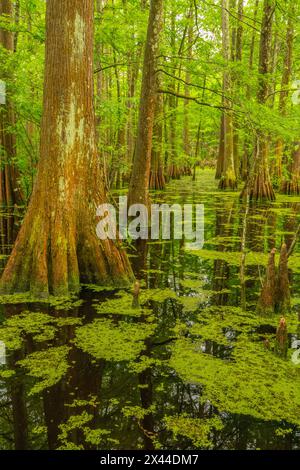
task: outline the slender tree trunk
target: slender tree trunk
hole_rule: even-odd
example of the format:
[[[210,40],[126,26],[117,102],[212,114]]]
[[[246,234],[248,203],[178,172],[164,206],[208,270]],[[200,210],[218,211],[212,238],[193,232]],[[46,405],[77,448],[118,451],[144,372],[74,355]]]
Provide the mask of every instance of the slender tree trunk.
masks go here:
[[[132,274],[126,256],[109,240],[99,241],[96,236],[96,207],[105,201],[103,179],[97,154],[95,132],[95,117],[93,103],[93,32],[94,0],[48,0],[47,4],[46,21],[46,51],[43,113],[41,128],[41,147],[37,178],[26,216],[0,283],[0,290],[4,293],[23,292],[30,291],[35,296],[62,295],[79,291],[80,281],[110,284],[125,283]]]
[[[275,103],[277,82],[277,78],[276,73],[278,65],[280,58],[280,50],[283,46],[281,38],[277,29],[274,35],[272,50],[271,55],[270,78],[271,76],[270,85],[270,89],[269,91],[270,95],[268,99],[268,104],[271,109],[275,109]],[[281,151],[279,146],[275,141],[275,159],[272,155],[272,159],[270,161],[270,174],[273,180],[274,188],[278,188],[279,182],[281,175],[281,161],[282,157],[279,156]],[[277,11],[274,17],[274,21],[276,25],[277,16],[279,16]]]
[[[279,105],[279,110],[282,115],[285,116],[287,111],[287,101],[289,94],[288,88],[290,84],[292,72],[293,49],[294,33],[294,4],[291,0],[289,11],[289,15],[287,27],[284,63],[281,85],[281,89]],[[275,173],[280,179],[282,176],[282,159],[284,147],[284,143],[281,138],[276,141],[276,152]]]
[[[169,129],[168,108],[169,96],[165,95],[163,99],[163,135],[164,149],[164,153],[163,158],[164,166],[167,171],[165,171],[165,178],[166,184],[169,180],[169,167],[171,159],[170,151],[169,136]]]
[[[196,140],[194,162],[192,180],[195,181],[196,179],[196,168],[199,163],[202,159],[202,148],[203,142],[202,133],[203,119],[202,112],[201,114],[197,130]],[[202,99],[204,102],[205,95],[205,91],[207,79],[206,75],[205,74],[203,82]]]
[[[222,0],[222,36],[223,58],[226,66],[223,75],[223,106],[229,108],[223,112],[221,126],[220,150],[219,155],[219,159],[222,164],[219,164],[219,169],[221,169],[219,187],[221,189],[235,189],[237,186],[236,176],[234,160],[233,135],[233,117],[231,107],[231,103],[228,97],[231,91],[232,80],[230,71],[228,67],[231,59],[230,35],[229,12],[229,0]]]
[[[253,22],[254,28],[252,32],[251,42],[250,49],[249,66],[249,70],[251,70],[253,69],[254,57],[256,38],[256,34],[257,34],[256,30],[257,22],[258,10],[259,4],[259,0],[256,0],[255,2],[254,9]]]
[[[18,39],[19,35],[18,28],[20,20],[20,0],[16,0],[15,3],[15,9],[14,15],[15,19],[15,23],[17,30],[14,35],[14,52],[18,51],[17,50],[18,44]]]
[[[177,109],[176,90],[175,79],[172,77],[169,86],[169,90],[175,94],[170,94],[168,98],[170,116],[169,121],[169,150],[170,148],[169,156],[169,160],[168,177],[171,179],[180,179],[181,173],[178,164],[177,139]],[[173,55],[175,56],[177,52],[176,49],[176,24],[175,19],[176,13],[173,8],[171,15],[171,50]],[[186,32],[185,28],[181,42],[178,55],[180,55],[185,40]],[[177,69],[177,65],[175,62],[175,66]]]
[[[141,43],[135,55],[130,55],[135,62],[133,66],[131,63],[128,67],[127,75],[128,85],[128,92],[127,107],[128,111],[127,126],[126,136],[127,140],[127,159],[128,169],[127,173],[126,178],[129,179],[130,171],[133,159],[134,153],[135,144],[135,140],[136,120],[137,122],[136,113],[136,106],[134,102],[134,98],[136,93],[137,82],[138,80],[143,49],[143,43]]]
[[[218,159],[217,157],[216,173],[215,177],[216,179],[220,179],[223,173],[224,166],[225,150],[225,145],[224,124],[224,113],[222,113],[221,118],[220,133],[219,144]]]
[[[128,168],[127,172],[124,176],[125,180],[129,181],[130,177],[132,163],[134,155],[135,143],[135,136],[137,124],[136,125],[137,117],[136,107],[134,99],[136,93],[137,83],[140,72],[142,56],[144,45],[143,41],[140,41],[135,52],[130,52],[129,56],[129,60],[134,63],[128,65],[127,72],[127,80],[128,84],[127,95],[127,107],[128,111],[127,124],[126,136],[127,148],[127,162]],[[140,5],[141,10],[145,10],[146,6],[145,0],[141,0]]]
[[[241,167],[241,176],[243,181],[247,181],[249,175],[250,157],[252,145],[252,140],[246,135],[244,143],[244,148]],[[256,41],[256,37],[257,31],[256,31],[259,0],[256,0],[254,7],[253,24],[254,28],[252,33],[250,49],[249,64],[249,73],[252,74],[253,68],[254,56]],[[251,95],[251,88],[248,84],[247,89],[247,98],[250,99]]]
[[[7,92],[6,102],[0,105],[0,205],[7,205],[22,204],[23,200],[22,192],[20,188],[19,173],[15,165],[16,151],[16,139],[15,135],[11,130],[15,124],[15,116],[12,104],[9,96],[8,81],[9,77],[7,73],[0,72],[0,79],[6,84]],[[0,45],[9,53],[13,54],[15,50],[14,33],[10,31],[0,28]],[[0,7],[0,15],[5,15],[9,20],[13,21],[13,2],[10,0],[1,0]]]
[[[144,57],[143,73],[138,125],[136,147],[133,162],[132,172],[129,189],[128,200],[129,205],[137,203],[149,204],[149,186],[151,163],[152,141],[154,120],[155,104],[157,96],[156,89],[156,78],[155,74],[156,58],[158,54],[159,46],[159,39],[162,26],[163,0],[151,0],[146,43]]]
[[[117,95],[118,107],[118,117],[116,137],[116,142],[114,147],[112,159],[110,167],[109,178],[109,187],[113,187],[114,183],[117,189],[120,189],[121,185],[121,176],[122,166],[125,162],[125,140],[126,132],[124,119],[122,115],[121,107],[122,103],[121,88],[121,84],[120,75],[117,68],[117,60],[116,56],[115,49],[113,53],[114,57],[114,61],[115,65],[114,69],[116,82]]]
[[[244,0],[238,0],[237,13],[238,23],[236,31],[235,54],[235,62],[242,62],[243,40],[243,26],[244,4]],[[239,140],[239,124],[237,119],[233,118],[233,142],[234,162],[236,177],[238,180],[240,177],[240,163]],[[235,77],[233,84],[236,89],[238,89],[240,85],[239,77]]]
[[[102,62],[102,58],[105,51],[102,43],[97,42],[95,48],[95,65],[97,70],[96,79],[96,108],[99,101],[100,102],[104,99],[105,95],[106,81],[105,73],[101,70],[103,66]],[[99,114],[96,117],[96,132],[97,144],[103,165],[103,170],[105,178],[105,184],[108,188],[109,184],[108,179],[108,174],[106,154],[102,147],[105,137],[103,131],[101,131],[101,120]],[[107,4],[107,0],[96,0],[96,7],[97,19],[102,25],[104,10]]]
[[[171,95],[169,97],[169,111],[170,109],[169,129],[170,155],[169,153],[170,158],[168,172],[168,177],[171,179],[180,179],[181,175],[178,165],[177,161],[178,157],[177,150],[177,131],[176,133],[177,125],[176,113],[177,109],[176,104],[176,100],[175,96]],[[172,83],[169,88],[173,93],[176,84]]]
[[[294,23],[295,5],[291,0],[289,11],[286,39],[286,47],[283,72],[281,86],[282,90],[280,96],[279,109],[282,115],[285,116],[287,112],[287,102],[289,94],[288,88],[290,84],[292,73],[293,52],[294,30]],[[281,186],[281,191],[288,194],[299,194],[300,184],[300,175],[299,142],[295,142],[291,162],[288,163],[288,176],[283,179]],[[276,168],[278,168],[278,176],[282,177],[282,160],[284,148],[284,143],[282,139],[278,139],[276,146]]]
[[[163,142],[163,95],[159,94],[156,101],[153,135],[152,155],[151,162],[150,185],[150,189],[159,190],[165,189],[164,167],[162,162]]]
[[[184,173],[190,175],[191,171],[189,160],[191,156],[191,144],[190,121],[190,103],[188,98],[184,102],[184,117],[183,140],[184,154],[186,162],[184,166]],[[193,40],[193,24],[192,9],[190,8],[188,19],[188,55],[189,59],[192,59],[193,53],[192,54]],[[189,85],[190,79],[189,64],[187,64],[187,68],[185,78],[185,96],[189,97],[190,95]]]
[[[270,178],[269,167],[269,137],[264,130],[258,129],[257,134],[255,150],[252,167],[248,179],[240,197],[246,197],[249,195],[250,200],[262,200],[260,199],[275,200],[275,195]],[[262,105],[266,105],[269,92],[269,76],[271,60],[271,50],[272,28],[273,19],[275,8],[275,4],[274,0],[264,0],[263,17],[261,29],[260,50],[259,69],[258,102]]]

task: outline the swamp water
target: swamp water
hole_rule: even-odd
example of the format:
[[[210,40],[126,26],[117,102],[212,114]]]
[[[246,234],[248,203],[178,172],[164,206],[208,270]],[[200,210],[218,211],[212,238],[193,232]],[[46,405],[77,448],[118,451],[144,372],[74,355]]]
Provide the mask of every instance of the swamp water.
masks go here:
[[[176,240],[140,244],[135,251],[131,249],[131,260],[142,287],[138,306],[133,307],[131,291],[101,289],[95,286],[83,286],[80,299],[50,299],[48,303],[34,303],[25,296],[0,297],[0,449],[255,449],[300,449],[300,366],[295,359],[300,335],[300,247],[298,243],[288,263],[292,293],[292,312],[286,313],[289,341],[287,357],[276,355],[276,331],[281,315],[259,316],[255,310],[270,250],[275,246],[279,248],[283,240],[291,244],[299,222],[300,198],[279,195],[276,202],[269,205],[249,206],[239,201],[238,193],[222,193],[217,190],[212,171],[205,170],[199,173],[197,181],[192,183],[189,177],[169,184],[165,193],[155,193],[154,202],[205,204],[205,245],[201,251],[188,251],[184,241]],[[17,228],[12,217],[4,213],[0,217],[1,239],[0,267],[4,267]]]

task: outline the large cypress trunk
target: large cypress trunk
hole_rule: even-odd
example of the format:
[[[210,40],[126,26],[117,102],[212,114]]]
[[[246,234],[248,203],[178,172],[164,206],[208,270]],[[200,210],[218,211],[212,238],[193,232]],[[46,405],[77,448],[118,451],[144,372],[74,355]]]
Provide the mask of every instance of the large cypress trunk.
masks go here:
[[[8,205],[21,204],[23,200],[19,182],[19,174],[15,165],[16,149],[16,138],[11,129],[15,124],[15,114],[9,96],[9,89],[6,102],[0,105],[0,205]],[[0,45],[9,53],[14,53],[14,36],[13,32],[0,28]],[[11,0],[1,0],[0,5],[0,15],[5,15],[6,18],[12,20],[13,16],[13,4]],[[9,77],[6,73],[1,72],[0,79],[7,83]]]
[[[0,289],[2,293],[24,292],[29,291],[36,296],[63,295],[79,290],[80,281],[110,284],[125,283],[131,275],[131,270],[124,254],[109,240],[99,242],[96,236],[96,207],[105,201],[103,178],[96,150],[95,121],[93,102],[93,0],[48,0],[47,4],[46,23],[46,51],[43,113],[41,129],[41,140],[40,159],[36,181],[26,216],[0,283]]]

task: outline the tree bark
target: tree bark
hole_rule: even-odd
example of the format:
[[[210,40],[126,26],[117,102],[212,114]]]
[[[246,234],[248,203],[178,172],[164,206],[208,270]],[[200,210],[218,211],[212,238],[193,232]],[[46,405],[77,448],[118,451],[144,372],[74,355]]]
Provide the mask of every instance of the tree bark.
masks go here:
[[[159,39],[162,26],[163,0],[151,0],[146,45],[145,47],[142,84],[136,145],[128,196],[128,204],[142,203],[149,206],[149,185],[151,162],[152,141],[154,120],[155,104],[157,96],[156,87],[156,60],[159,48]]]
[[[43,114],[41,126],[40,158],[36,181],[26,216],[0,283],[0,291],[4,293],[25,292],[30,291],[34,296],[63,295],[79,291],[80,281],[104,284],[123,284],[132,276],[127,257],[109,240],[99,241],[96,236],[96,207],[105,201],[103,178],[97,154],[95,132],[95,118],[93,102],[93,34],[94,0],[49,0],[47,4],[46,21],[46,51]]]

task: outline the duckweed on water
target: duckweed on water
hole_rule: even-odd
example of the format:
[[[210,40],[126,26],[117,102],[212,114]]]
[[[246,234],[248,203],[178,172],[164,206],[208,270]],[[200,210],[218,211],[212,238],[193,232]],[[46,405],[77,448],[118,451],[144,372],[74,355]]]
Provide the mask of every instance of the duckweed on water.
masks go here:
[[[195,250],[191,252],[194,255],[205,260],[222,260],[234,266],[240,266],[241,262],[241,252],[209,250],[203,249],[201,250]],[[247,252],[245,262],[246,266],[258,265],[265,266],[267,262],[268,258],[268,253],[254,252]]]
[[[202,339],[217,342],[218,344],[227,345],[230,343],[230,336],[225,334],[231,331],[238,333],[251,334],[253,338],[256,329],[261,326],[272,326],[275,332],[280,320],[281,315],[275,314],[269,317],[260,317],[255,312],[246,311],[239,307],[229,306],[218,307],[213,305],[202,310],[197,317],[197,321],[191,326],[189,331],[193,335],[201,336]],[[288,325],[288,332],[297,334],[300,324],[294,313],[284,315]]]
[[[146,289],[141,291],[139,298],[140,307],[133,307],[133,295],[125,291],[122,291],[118,293],[116,298],[110,299],[95,305],[96,311],[100,314],[120,315],[135,316],[146,315],[151,313],[151,310],[147,306],[149,301],[161,303],[169,299],[178,299],[176,293],[170,289]]]
[[[222,251],[202,249],[203,250],[195,250],[191,251],[191,254],[200,258],[204,260],[209,260],[213,261],[217,260],[221,260],[233,266],[241,266],[241,252],[226,251]],[[261,266],[265,267],[267,264],[269,253],[247,251],[245,259],[245,266]],[[297,253],[290,255],[289,262],[289,268],[296,272],[300,272],[300,255]],[[278,263],[279,255],[277,252],[276,257],[276,263]]]
[[[77,328],[74,342],[76,346],[97,359],[105,359],[109,361],[127,361],[134,360],[141,352],[144,348],[144,340],[152,335],[155,330],[155,325],[143,323],[128,323],[121,321],[116,324],[111,319],[98,319],[87,325]]]
[[[53,340],[55,333],[55,328],[51,317],[43,313],[39,313],[23,312],[22,314],[8,318],[0,330],[0,340],[4,342],[6,346],[9,350],[16,350],[21,348],[22,346],[25,335],[32,335],[33,339],[38,342]]]
[[[0,296],[0,305],[7,305],[30,304],[43,304],[48,305],[56,310],[70,310],[78,307],[83,304],[83,300],[78,298],[77,296],[60,297],[50,296],[43,299],[34,297],[29,293],[22,294],[4,295]]]
[[[61,346],[57,347],[52,347],[42,351],[38,351],[28,355],[25,359],[18,361],[19,365],[27,370],[29,376],[40,379],[37,383],[34,384],[30,392],[30,395],[39,393],[45,389],[51,387],[60,381],[65,375],[69,367],[67,358],[70,348],[66,346]]]
[[[141,303],[144,304],[149,301],[162,303],[167,300],[169,299],[173,299],[178,300],[178,297],[175,291],[165,288],[167,289],[151,289],[143,290],[141,293]]]
[[[0,427],[13,441],[11,391],[17,389],[23,394],[28,416],[30,447],[38,448],[44,447],[49,415],[58,432],[54,446],[60,449],[106,449],[143,448],[146,433],[147,445],[150,436],[155,448],[201,449],[206,448],[234,448],[243,445],[248,448],[300,447],[296,429],[300,424],[300,366],[290,361],[294,350],[288,349],[287,358],[279,357],[276,347],[276,332],[280,319],[279,315],[258,317],[255,309],[270,250],[275,244],[278,248],[283,237],[292,239],[298,214],[289,207],[280,208],[280,203],[271,206],[274,210],[251,210],[247,219],[245,241],[246,264],[241,281],[239,274],[245,206],[229,193],[214,192],[215,184],[213,173],[210,188],[203,190],[201,181],[193,184],[193,198],[190,189],[174,194],[174,188],[185,188],[186,183],[179,181],[167,189],[161,203],[173,190],[174,201],[205,203],[205,247],[197,252],[185,250],[183,242],[171,240],[149,243],[145,268],[138,272],[143,272],[138,308],[132,308],[132,289],[84,285],[81,293],[84,302],[76,297],[63,299],[49,298],[32,306],[38,313],[28,312],[35,299],[20,295],[0,298],[0,304],[15,303],[24,305],[0,308],[3,318],[0,336],[6,347],[0,368],[1,393],[9,405],[0,414]],[[299,338],[299,324],[297,313],[300,303],[299,280],[300,264],[299,245],[289,260],[293,311],[285,316],[287,324],[288,344],[295,349]],[[0,435],[1,448],[14,446]],[[52,397],[59,398],[59,406],[53,411]],[[240,308],[243,293],[243,305],[247,310]],[[21,315],[10,315],[23,310]]]
[[[21,348],[26,337],[26,336],[30,335],[34,341],[39,342],[49,341],[53,340],[57,331],[62,327],[70,325],[77,325],[81,323],[81,319],[73,317],[63,318],[62,317],[56,318],[44,313],[38,312],[30,312],[26,311],[22,313],[8,318],[0,328],[0,341],[4,342],[8,350],[17,350]]]
[[[273,352],[266,349],[262,342],[253,342],[244,335],[240,335],[236,341],[231,360],[220,359],[204,352],[202,340],[182,339],[176,342],[172,348],[172,355],[169,363],[186,382],[200,384],[204,387],[202,399],[204,403],[207,400],[221,412],[248,415],[262,420],[277,421],[286,421],[300,426],[300,369],[290,361],[279,358]]]
[[[118,315],[139,316],[147,313],[147,309],[137,308],[132,306],[133,298],[132,294],[123,291],[117,294],[117,298],[109,299],[105,301],[95,305],[95,310],[96,308],[97,313],[101,314]]]

